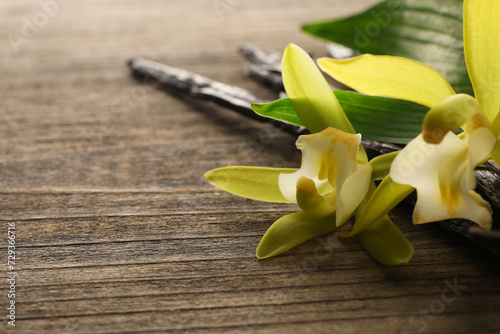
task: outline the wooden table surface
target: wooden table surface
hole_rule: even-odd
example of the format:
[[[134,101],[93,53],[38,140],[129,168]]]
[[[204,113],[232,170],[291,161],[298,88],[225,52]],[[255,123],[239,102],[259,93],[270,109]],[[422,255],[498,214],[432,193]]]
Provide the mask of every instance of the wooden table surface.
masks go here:
[[[485,333],[500,332],[500,259],[435,225],[412,226],[409,208],[398,208],[392,216],[416,248],[412,263],[397,267],[380,266],[365,253],[355,239],[339,239],[334,235],[317,238],[273,259],[258,262],[254,252],[262,235],[274,220],[297,209],[293,206],[262,203],[238,198],[214,188],[202,178],[205,171],[227,165],[298,167],[301,159],[293,137],[265,125],[242,118],[215,104],[185,100],[145,86],[131,77],[125,62],[131,57],[142,56],[249,89],[262,98],[273,100],[277,96],[245,76],[246,62],[235,52],[241,42],[250,41],[267,51],[282,50],[291,41],[320,57],[325,55],[324,44],[300,33],[300,23],[351,14],[374,3],[370,0],[277,0],[273,1],[75,0],[3,0],[0,4],[0,167],[0,236],[2,277],[9,277],[7,264],[8,222],[16,223],[15,299],[8,297],[9,281],[0,283],[0,333]],[[9,301],[15,300],[15,327],[8,325]],[[218,12],[213,5],[226,6]]]

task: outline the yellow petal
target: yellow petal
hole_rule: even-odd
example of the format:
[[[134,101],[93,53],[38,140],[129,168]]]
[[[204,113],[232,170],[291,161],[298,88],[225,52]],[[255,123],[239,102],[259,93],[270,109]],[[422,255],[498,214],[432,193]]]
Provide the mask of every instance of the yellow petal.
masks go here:
[[[313,133],[321,131],[329,127],[333,127],[349,133],[354,133],[354,130],[341,107],[332,90],[314,62],[306,52],[299,47],[293,44],[289,44],[285,50],[282,63],[282,73],[285,89],[299,117],[308,129]]]
[[[369,95],[379,95],[412,101],[432,108],[440,102],[455,93],[449,84],[442,75],[430,67],[421,63],[401,57],[385,56],[377,56],[366,54],[352,59],[338,60],[327,58],[322,58],[318,60],[319,67],[336,80],[356,90]]]
[[[339,191],[337,202],[337,209],[336,220],[337,226],[341,226],[346,221],[350,218],[361,202],[365,197],[368,191],[370,184],[372,172],[372,169],[370,165],[358,164],[359,169],[346,179]]]
[[[490,122],[493,122],[500,109],[500,17],[500,1],[496,0],[466,0],[464,3],[464,43],[466,62],[468,70],[473,86],[476,97],[482,106]]]
[[[268,202],[283,203],[290,203],[287,199],[283,197],[278,185],[278,176],[284,173],[293,173],[298,169],[280,168],[252,167],[242,166],[230,166],[211,170],[204,175],[207,180],[214,185],[230,193],[247,198]]]

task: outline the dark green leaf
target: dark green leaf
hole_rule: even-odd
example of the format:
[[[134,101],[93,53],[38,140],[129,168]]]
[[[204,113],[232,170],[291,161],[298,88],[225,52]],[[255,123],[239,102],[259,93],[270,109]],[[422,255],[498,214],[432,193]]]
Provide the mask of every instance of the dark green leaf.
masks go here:
[[[360,14],[337,20],[307,24],[303,26],[303,30],[308,33],[353,49],[361,53],[401,56],[419,61],[432,67],[441,73],[457,91],[471,93],[472,89],[465,64],[465,59],[463,49],[463,0],[418,0],[386,0]]]
[[[428,108],[424,106],[411,102],[395,99],[383,97],[370,96],[348,91],[342,91],[338,90],[334,92],[341,105],[356,131],[362,134],[364,139],[403,144],[407,143],[415,137],[421,132],[421,125]],[[265,104],[257,104],[251,105],[256,113],[263,116],[277,119],[300,126],[304,126],[295,112],[292,104],[289,99],[283,99]]]
[[[289,98],[284,98],[269,103],[259,104],[254,103],[251,105],[254,112],[262,116],[279,120],[302,127],[306,127],[305,126],[297,114],[291,101]]]

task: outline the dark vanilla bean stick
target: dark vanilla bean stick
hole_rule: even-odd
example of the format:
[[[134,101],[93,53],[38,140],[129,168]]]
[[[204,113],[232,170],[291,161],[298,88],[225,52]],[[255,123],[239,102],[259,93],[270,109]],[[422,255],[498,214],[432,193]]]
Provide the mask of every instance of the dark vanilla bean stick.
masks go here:
[[[266,65],[270,67],[274,67],[277,72],[281,73],[281,65],[282,55],[280,52],[276,52],[266,53],[261,50],[253,44],[249,43],[244,43],[240,45],[238,50],[250,63],[255,64]]]
[[[186,93],[196,98],[206,99],[237,112],[243,116],[263,122],[270,123],[277,128],[295,135],[299,135],[307,133],[307,129],[303,127],[299,127],[291,124],[261,116],[255,113],[251,107],[251,103],[262,103],[263,101],[259,99],[247,90],[215,81],[204,76],[149,60],[140,58],[136,58],[129,61],[128,64],[134,76],[147,80],[152,79],[158,84],[159,88],[163,88],[167,90]]]
[[[281,74],[281,61],[282,55],[278,52],[272,52],[267,54],[251,43],[244,43],[239,47],[239,51],[244,57],[251,64],[247,72],[248,76],[257,81],[279,92],[284,90]]]
[[[281,72],[276,72],[275,68],[264,65],[259,65],[251,64],[247,72],[248,76],[262,84],[263,84],[272,89],[279,92],[284,90],[284,88],[281,76]]]
[[[144,79],[153,79],[162,88],[179,92],[187,93],[196,98],[201,98],[213,101],[242,115],[263,122],[270,123],[281,130],[297,136],[309,132],[306,128],[258,115],[251,109],[251,103],[261,103],[262,101],[246,90],[240,88],[215,81],[203,76],[156,62],[140,58],[129,60],[128,64],[135,76]],[[363,140],[363,145],[371,158],[381,154],[392,152],[402,148],[394,144]]]

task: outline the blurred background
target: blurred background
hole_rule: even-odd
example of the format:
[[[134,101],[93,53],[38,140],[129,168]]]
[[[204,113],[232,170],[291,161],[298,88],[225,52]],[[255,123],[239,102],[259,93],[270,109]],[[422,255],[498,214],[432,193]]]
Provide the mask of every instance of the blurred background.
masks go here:
[[[369,0],[298,1],[236,1],[230,0],[148,1],[7,0],[0,3],[0,74],[2,79],[0,83],[1,153],[17,157],[23,152],[36,153],[43,161],[43,176],[38,165],[34,171],[24,163],[5,170],[2,174],[2,186],[7,188],[80,187],[103,185],[99,177],[88,178],[90,164],[115,175],[119,181],[148,187],[148,182],[143,175],[121,175],[129,173],[120,166],[100,166],[99,161],[87,161],[96,145],[133,145],[136,139],[158,140],[167,131],[174,131],[184,121],[171,119],[168,125],[165,116],[171,110],[186,108],[185,104],[158,92],[146,92],[130,75],[126,62],[132,57],[143,57],[205,75],[213,79],[249,89],[260,97],[272,100],[277,97],[245,76],[246,62],[236,51],[242,42],[252,42],[265,51],[282,51],[288,42],[294,42],[313,54],[326,55],[324,43],[302,33],[299,28],[303,23],[350,14],[363,9],[377,1]],[[55,152],[52,143],[58,141],[60,151]]]

